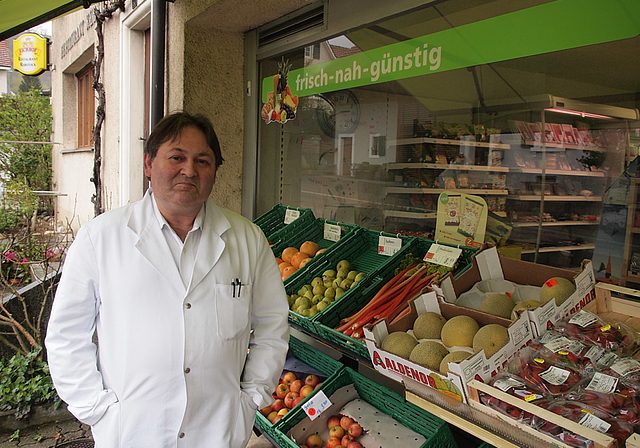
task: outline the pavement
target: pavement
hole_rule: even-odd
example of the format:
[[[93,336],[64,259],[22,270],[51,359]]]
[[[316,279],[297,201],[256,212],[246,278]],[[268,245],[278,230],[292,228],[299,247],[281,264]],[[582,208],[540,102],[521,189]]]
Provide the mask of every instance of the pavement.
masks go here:
[[[15,432],[0,432],[0,448],[14,448],[18,447],[23,448],[27,447],[32,448],[91,448],[94,446],[91,435],[90,427],[74,419],[66,419],[20,429]],[[273,445],[262,435],[258,436],[254,433],[246,448],[273,448]]]

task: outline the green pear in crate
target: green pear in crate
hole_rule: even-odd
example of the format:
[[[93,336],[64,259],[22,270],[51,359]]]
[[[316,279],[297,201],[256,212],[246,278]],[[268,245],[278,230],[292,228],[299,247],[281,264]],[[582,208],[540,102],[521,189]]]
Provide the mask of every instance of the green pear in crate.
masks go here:
[[[314,277],[309,284],[303,285],[299,290],[288,295],[288,301],[290,310],[298,314],[311,318],[328,307],[332,303],[339,298],[349,289],[355,284],[366,276],[366,273],[352,269],[351,263],[347,260],[342,260],[337,263],[334,269],[328,269],[323,272],[321,277]]]

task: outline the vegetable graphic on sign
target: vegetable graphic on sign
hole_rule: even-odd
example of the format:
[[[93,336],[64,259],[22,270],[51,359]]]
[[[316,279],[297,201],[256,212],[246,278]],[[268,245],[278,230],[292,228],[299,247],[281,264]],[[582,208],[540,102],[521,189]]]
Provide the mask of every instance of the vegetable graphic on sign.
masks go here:
[[[284,124],[287,120],[294,120],[298,104],[298,95],[292,95],[290,88],[287,84],[289,71],[292,65],[283,59],[278,65],[278,74],[274,75],[273,80],[273,91],[267,94],[267,102],[263,104],[261,115],[267,124],[274,121]]]

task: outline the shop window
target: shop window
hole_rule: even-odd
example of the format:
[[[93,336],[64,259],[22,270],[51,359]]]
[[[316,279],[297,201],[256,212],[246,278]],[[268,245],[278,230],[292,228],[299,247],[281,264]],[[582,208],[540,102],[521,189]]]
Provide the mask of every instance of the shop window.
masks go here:
[[[78,121],[78,148],[87,148],[92,146],[93,142],[93,133],[95,108],[93,84],[94,77],[93,74],[93,65],[90,64],[76,74],[77,80],[77,99]]]
[[[484,7],[471,7],[461,1],[445,1],[384,20],[317,44],[319,60],[312,60],[316,46],[305,46],[261,60],[262,85],[256,213],[260,215],[278,203],[312,209],[317,217],[339,220],[352,215],[355,224],[395,234],[415,235],[463,245],[491,242],[513,257],[577,270],[585,259],[592,259],[597,278],[622,284],[633,270],[633,281],[640,285],[640,238],[634,242],[632,233],[640,233],[634,213],[625,233],[628,197],[640,198],[640,186],[630,192],[628,176],[640,178],[640,159],[636,160],[639,137],[637,76],[627,59],[640,51],[640,36],[610,41],[603,24],[599,43],[576,44],[559,31],[554,44],[547,47],[537,36],[526,45],[520,32],[509,24],[517,16],[524,24],[538,9],[505,0],[476,2]],[[525,51],[506,54],[493,38],[497,28]],[[552,25],[532,23],[539,35],[554,33]],[[274,76],[283,70],[283,59],[292,66],[274,85]],[[531,2],[550,10],[564,2]],[[457,238],[454,242],[442,238],[443,228]],[[491,57],[481,56],[477,49],[495,52]],[[454,37],[466,35],[466,44]],[[565,20],[582,20],[579,14]]]

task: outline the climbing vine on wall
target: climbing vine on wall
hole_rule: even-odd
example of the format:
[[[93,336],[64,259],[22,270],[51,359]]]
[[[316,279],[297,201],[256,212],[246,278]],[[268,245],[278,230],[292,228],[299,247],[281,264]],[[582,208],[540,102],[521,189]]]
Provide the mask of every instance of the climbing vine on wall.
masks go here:
[[[105,109],[106,97],[101,77],[104,55],[104,44],[103,25],[106,20],[112,17],[113,13],[118,10],[125,11],[125,0],[118,0],[107,2],[103,9],[99,8],[93,9],[96,16],[97,50],[96,58],[92,61],[94,69],[94,76],[93,87],[96,93],[98,101],[96,109],[96,119],[93,132],[94,150],[94,163],[91,181],[95,186],[96,192],[91,199],[94,204],[94,213],[96,216],[104,212],[101,170],[102,157],[101,146],[101,130],[105,117]]]

